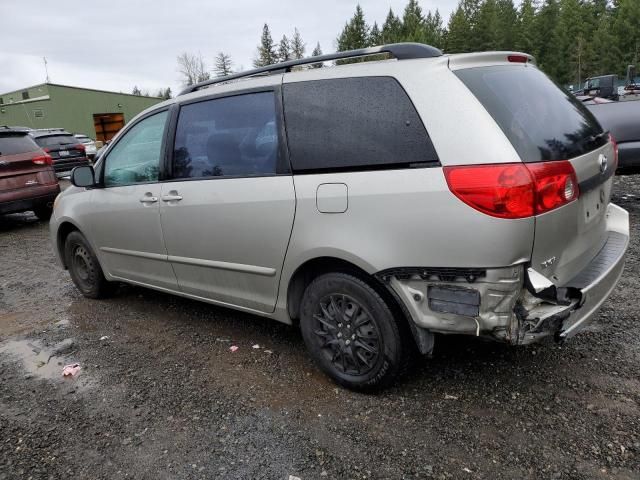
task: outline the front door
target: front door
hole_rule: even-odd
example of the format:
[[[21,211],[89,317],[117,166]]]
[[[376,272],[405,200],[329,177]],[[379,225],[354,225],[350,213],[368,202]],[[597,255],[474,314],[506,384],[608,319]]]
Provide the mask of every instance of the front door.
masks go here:
[[[102,187],[91,191],[92,213],[90,220],[91,236],[102,260],[102,265],[109,273],[117,278],[155,287],[177,290],[177,282],[171,266],[167,260],[167,254],[162,236],[159,214],[161,187],[159,181],[159,169],[167,112],[164,111],[142,119],[128,130],[109,151],[102,166]]]
[[[169,257],[183,292],[225,304],[266,312],[274,311],[282,266],[292,227],[295,208],[295,196],[292,178],[285,165],[280,132],[280,120],[276,112],[277,98],[273,90],[202,101],[182,106],[178,120],[174,148],[172,181],[163,184],[160,202],[162,227]]]

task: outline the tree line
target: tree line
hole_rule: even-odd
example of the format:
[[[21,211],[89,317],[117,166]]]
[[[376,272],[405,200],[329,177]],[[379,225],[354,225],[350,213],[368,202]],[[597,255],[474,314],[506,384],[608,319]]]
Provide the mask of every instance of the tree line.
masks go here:
[[[417,42],[430,44],[450,53],[497,50],[515,50],[535,55],[539,67],[561,84],[576,84],[591,76],[603,74],[625,75],[627,65],[637,64],[640,51],[640,0],[522,0],[517,7],[512,0],[460,0],[445,26],[439,10],[424,12],[417,0],[409,0],[400,17],[390,9],[381,27],[376,21],[371,25],[366,22],[363,9],[358,5],[352,18],[348,20],[336,40],[339,51],[397,42]]]
[[[306,45],[296,27],[291,36],[283,35],[278,43],[274,42],[269,26],[265,22],[253,63],[256,68],[286,61],[304,58],[307,50]],[[178,72],[180,76],[182,85],[189,86],[216,77],[223,77],[234,73],[234,63],[230,55],[221,51],[216,54],[210,66],[201,54],[196,54],[185,52],[177,57]],[[322,51],[318,41],[311,53],[312,56],[322,55]],[[242,65],[238,71],[243,71]]]

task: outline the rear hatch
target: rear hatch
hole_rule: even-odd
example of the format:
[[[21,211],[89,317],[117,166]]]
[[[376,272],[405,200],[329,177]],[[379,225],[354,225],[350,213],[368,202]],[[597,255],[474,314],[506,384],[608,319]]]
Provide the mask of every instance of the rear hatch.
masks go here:
[[[0,201],[8,201],[17,200],[29,195],[29,190],[39,186],[56,184],[57,182],[50,165],[51,161],[32,139],[25,132],[5,131],[0,131]]]
[[[64,172],[72,170],[76,166],[86,164],[88,161],[86,156],[85,147],[77,138],[67,133],[56,133],[48,135],[38,135],[35,139],[37,144],[45,150],[52,157],[54,168],[56,172]]]
[[[458,69],[454,72],[489,112],[512,144],[520,159],[529,169],[547,162],[569,161],[575,171],[579,187],[579,198],[535,217],[535,233],[530,266],[558,285],[563,285],[584,268],[602,247],[606,240],[606,210],[609,202],[615,167],[615,153],[608,135],[582,103],[561,89],[539,70],[527,61],[523,63],[506,63]]]

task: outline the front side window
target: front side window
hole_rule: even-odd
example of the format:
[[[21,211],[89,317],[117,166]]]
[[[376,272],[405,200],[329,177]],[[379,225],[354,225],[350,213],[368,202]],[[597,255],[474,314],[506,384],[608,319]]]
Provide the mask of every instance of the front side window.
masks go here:
[[[158,181],[162,140],[167,116],[167,112],[165,111],[143,119],[127,131],[109,153],[105,160],[104,173],[104,184],[108,187]]]
[[[275,92],[259,92],[216,99],[185,105],[180,110],[174,146],[173,171],[173,178],[190,178],[254,176],[272,175],[276,173],[279,156],[279,145],[277,132]]]

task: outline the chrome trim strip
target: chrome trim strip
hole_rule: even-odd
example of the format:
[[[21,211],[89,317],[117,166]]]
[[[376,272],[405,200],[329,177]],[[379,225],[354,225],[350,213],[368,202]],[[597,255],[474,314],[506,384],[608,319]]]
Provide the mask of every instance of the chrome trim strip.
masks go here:
[[[163,261],[167,261],[167,255],[144,252],[129,250],[107,247],[100,247],[100,250],[107,253],[112,253],[124,255],[150,259]]]
[[[262,267],[258,266],[234,263],[199,259],[187,257],[173,256],[169,255],[167,259],[171,262],[190,265],[213,268],[217,269],[235,271],[265,276],[275,276],[276,272],[275,268]]]

